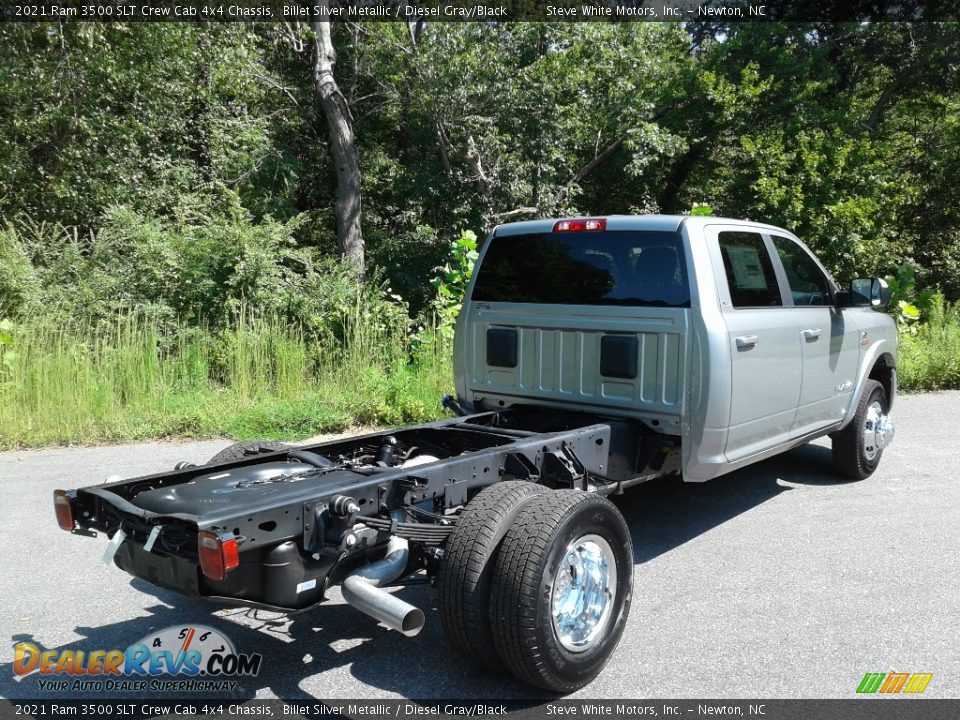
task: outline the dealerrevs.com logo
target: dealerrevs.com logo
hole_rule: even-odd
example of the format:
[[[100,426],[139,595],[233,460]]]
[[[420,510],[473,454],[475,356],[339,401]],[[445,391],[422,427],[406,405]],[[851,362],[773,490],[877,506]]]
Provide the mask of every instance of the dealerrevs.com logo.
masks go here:
[[[229,691],[239,686],[236,677],[258,675],[262,662],[261,654],[239,654],[230,640],[217,630],[204,626],[172,626],[148,635],[124,649],[66,650],[43,650],[33,643],[20,643],[15,646],[14,677],[19,681],[29,676],[37,676],[40,690],[55,692],[103,691]]]

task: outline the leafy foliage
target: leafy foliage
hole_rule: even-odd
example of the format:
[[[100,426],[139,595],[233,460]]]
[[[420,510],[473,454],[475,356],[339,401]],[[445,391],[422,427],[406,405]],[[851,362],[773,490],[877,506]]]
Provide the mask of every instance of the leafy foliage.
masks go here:
[[[960,190],[953,180],[960,151],[960,70],[952,52],[960,43],[960,27],[943,23],[810,24],[740,23],[729,26],[640,23],[607,24],[373,23],[335,26],[338,81],[352,110],[363,172],[364,228],[371,264],[419,312],[434,299],[425,279],[446,256],[445,238],[466,227],[477,233],[499,221],[556,215],[683,211],[703,202],[719,215],[760,219],[789,227],[814,248],[843,285],[855,275],[890,273],[904,262],[913,262],[921,287],[940,287],[948,299],[960,299]],[[195,276],[198,296],[216,283],[217,261],[205,251],[233,225],[264,225],[262,237],[288,232],[298,247],[328,257],[336,252],[332,208],[335,184],[322,117],[313,93],[309,52],[279,24],[8,24],[0,29],[0,129],[5,151],[0,168],[0,218],[74,228],[82,241],[112,225],[124,225],[122,210],[166,228],[205,227]],[[160,263],[137,283],[164,282],[164,251],[155,245],[142,260]],[[0,288],[29,275],[21,264],[4,268]]]
[[[690,211],[690,215],[695,216],[713,216],[713,210],[711,206],[707,204],[703,203],[694,203],[693,207]]]
[[[928,313],[938,296],[937,291],[929,289],[918,292],[916,288],[916,277],[913,265],[909,263],[903,263],[897,269],[896,276],[888,276],[886,280],[891,290],[891,305],[898,310],[894,315],[903,330],[907,326],[921,319],[923,315]],[[943,295],[939,294],[939,304],[943,305]]]
[[[454,326],[462,304],[469,281],[472,275],[475,263],[479,256],[477,249],[477,237],[472,231],[464,230],[456,240],[451,243],[449,258],[443,266],[436,268],[439,274],[430,282],[435,289],[436,296],[432,304],[435,315],[438,320],[437,326],[446,341],[453,341]]]
[[[942,294],[936,293],[931,298],[925,322],[910,327],[909,333],[901,331],[900,338],[898,373],[898,382],[901,388],[908,391],[931,390],[960,387],[960,306],[945,302]]]
[[[960,149],[960,26],[949,23],[798,24],[560,23],[335,23],[336,79],[351,110],[360,158],[369,280],[360,284],[336,262],[335,177],[323,115],[313,85],[308,42],[284,23],[105,23],[5,23],[0,27],[0,318],[9,322],[0,338],[7,373],[36,327],[61,327],[80,338],[61,357],[82,357],[92,336],[116,337],[118,319],[134,315],[153,329],[159,359],[183,351],[187,376],[214,386],[274,381],[239,359],[278,345],[275,325],[302,339],[309,360],[282,383],[317,382],[316,367],[346,367],[412,417],[410,373],[441,364],[476,251],[476,236],[500,222],[561,215],[660,212],[746,217],[788,227],[812,247],[842,285],[858,275],[890,275],[907,354],[921,358],[922,342],[949,342],[960,296]],[[262,425],[303,426],[305,402],[266,401]],[[350,405],[357,418],[387,418],[388,408],[371,399]],[[948,383],[952,365],[915,363],[917,388],[927,370]],[[183,428],[210,426],[185,414]],[[283,367],[297,366],[299,349]]]

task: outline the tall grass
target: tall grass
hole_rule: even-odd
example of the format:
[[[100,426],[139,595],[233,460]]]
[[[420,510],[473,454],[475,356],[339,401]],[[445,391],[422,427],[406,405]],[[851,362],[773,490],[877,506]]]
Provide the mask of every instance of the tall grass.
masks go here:
[[[912,391],[960,388],[960,305],[945,303],[942,295],[936,294],[933,299],[931,307],[927,312],[926,322],[912,327],[904,328],[900,335],[898,371],[898,383],[904,391]]]
[[[195,328],[170,329],[155,319],[134,313],[120,314],[110,323],[68,327],[43,318],[17,324],[12,331],[13,343],[0,344],[0,447],[120,441],[169,436],[259,438],[300,438],[362,424],[395,425],[432,419],[440,415],[439,398],[453,389],[450,347],[437,332],[421,334],[426,341],[413,344],[406,328],[384,319],[360,300],[346,315],[339,338],[327,330],[319,335],[279,320],[241,309],[228,328],[215,333]],[[960,309],[937,298],[924,323],[901,333],[898,374],[901,390],[912,391],[960,387]]]
[[[413,357],[405,329],[379,321],[359,306],[344,324],[344,337],[315,336],[283,322],[241,311],[229,328],[216,333],[186,328],[172,334],[155,320],[132,313],[121,315],[108,325],[66,328],[43,319],[15,325],[12,344],[0,348],[0,447],[130,440],[166,436],[214,436],[290,438],[343,429],[354,424],[397,424],[432,419],[440,414],[439,398],[451,389],[452,369],[448,353],[423,350]]]

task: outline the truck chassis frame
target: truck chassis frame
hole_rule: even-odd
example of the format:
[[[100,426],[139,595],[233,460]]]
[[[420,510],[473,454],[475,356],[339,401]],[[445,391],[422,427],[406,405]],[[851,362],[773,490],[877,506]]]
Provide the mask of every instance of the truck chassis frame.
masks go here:
[[[254,455],[238,461],[202,466],[182,464],[176,470],[72,491],[79,534],[124,532],[114,560],[122,569],[155,585],[217,601],[297,612],[322,603],[327,588],[383,552],[388,539],[397,536],[411,543],[404,577],[423,569],[435,576],[446,540],[456,524],[459,511],[482,489],[505,480],[524,480],[553,489],[573,489],[608,494],[619,492],[623,487],[669,472],[679,461],[679,447],[668,437],[645,430],[639,423],[584,414],[517,408],[478,413],[400,429]],[[207,497],[203,513],[152,511],[134,503],[140,493],[168,492],[292,460],[319,465],[291,477],[275,469],[276,478],[246,480],[245,489],[270,489],[257,496],[224,488],[221,495]],[[206,531],[237,537],[241,566],[217,581],[198,572],[197,533]],[[387,447],[408,455],[415,450],[426,454],[427,462],[407,467],[370,460]]]

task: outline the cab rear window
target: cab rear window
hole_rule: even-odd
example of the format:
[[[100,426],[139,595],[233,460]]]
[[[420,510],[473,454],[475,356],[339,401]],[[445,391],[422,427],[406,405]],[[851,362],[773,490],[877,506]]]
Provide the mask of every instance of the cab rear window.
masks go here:
[[[612,231],[531,234],[494,237],[479,268],[472,296],[474,301],[552,304],[689,307],[690,297],[680,233],[664,232]]]

